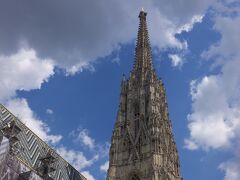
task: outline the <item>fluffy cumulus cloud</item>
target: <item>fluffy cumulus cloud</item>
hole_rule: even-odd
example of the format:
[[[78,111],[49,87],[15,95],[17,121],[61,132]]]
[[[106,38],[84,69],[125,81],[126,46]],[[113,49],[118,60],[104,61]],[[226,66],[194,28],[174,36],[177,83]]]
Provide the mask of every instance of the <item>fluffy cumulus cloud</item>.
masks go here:
[[[62,0],[54,0],[50,2],[46,0],[38,1],[30,1],[24,0],[20,2],[16,0],[2,1],[0,8],[0,22],[1,26],[0,33],[0,54],[8,55],[15,54],[22,47],[23,42],[35,50],[40,57],[53,59],[55,66],[65,69],[70,73],[75,73],[84,68],[91,68],[93,63],[97,58],[106,56],[115,50],[118,50],[121,44],[132,42],[136,35],[138,21],[137,16],[142,5],[149,13],[149,27],[152,44],[160,49],[169,47],[182,50],[187,48],[187,42],[178,40],[175,35],[183,31],[190,31],[194,23],[200,22],[206,10],[209,6],[213,4],[214,0],[192,1],[188,0],[180,1],[168,0],[132,1],[120,1],[118,2],[106,0],[100,1],[93,0],[87,1],[72,1],[66,2]]]
[[[237,90],[240,86],[240,74],[238,70],[237,71],[237,66],[240,65],[240,61],[229,61],[227,66],[223,70],[222,74],[213,76],[207,76],[203,78],[200,82],[193,82],[191,86],[193,91],[191,93],[193,101],[192,108],[193,113],[188,116],[190,133],[191,140],[186,140],[187,147],[191,149],[196,149],[196,147],[200,147],[205,149],[212,148],[225,148],[230,146],[232,139],[236,138],[237,133],[240,129],[240,97],[238,92],[237,94]],[[230,76],[237,77],[234,83]],[[227,86],[231,83],[231,87]]]
[[[35,50],[26,48],[20,49],[14,54],[8,56],[6,55],[0,55],[0,92],[0,100],[1,102],[5,100],[15,96],[17,90],[23,90],[28,91],[34,89],[40,89],[43,82],[48,81],[49,77],[54,74],[54,67],[52,61],[49,59],[42,59],[37,56]]]
[[[231,161],[225,162],[220,164],[219,169],[220,169],[225,172],[225,175],[224,180],[239,180],[240,178],[240,173],[239,168],[240,170],[239,158],[238,161],[234,160],[229,160]]]
[[[220,33],[221,37],[219,41],[215,44],[211,45],[207,51],[203,52],[202,56],[207,59],[212,59],[214,64],[221,67],[221,70],[219,74],[205,76],[198,81],[193,81],[191,84],[191,93],[193,102],[192,107],[192,113],[188,116],[189,121],[190,139],[185,140],[187,147],[194,149],[198,147],[209,148],[221,148],[231,145],[231,140],[235,139],[238,135],[240,120],[240,97],[239,93],[240,87],[240,72],[238,68],[240,64],[240,52],[239,54],[240,42],[239,33],[240,17],[238,13],[233,16],[231,15],[232,11],[228,11],[228,7],[217,9],[220,11],[214,18],[215,23],[213,29]],[[240,11],[240,6],[237,6]]]
[[[221,149],[232,154],[234,160],[229,160],[220,164],[219,167],[225,174],[224,180],[235,180],[240,178],[239,169],[239,156],[237,155],[240,149],[239,141],[240,135],[240,72],[238,67],[240,66],[240,55],[239,51],[240,45],[239,33],[240,19],[240,4],[235,1],[225,1],[225,4],[217,4],[216,9],[216,13],[213,20],[214,22],[213,29],[221,35],[220,40],[216,43],[210,46],[209,49],[202,53],[202,57],[213,62],[213,67],[220,67],[220,72],[218,73],[207,75],[191,82],[192,111],[188,116],[189,123],[188,127],[190,131],[190,137],[185,140],[185,146],[189,149],[195,150],[201,148],[205,150],[214,149]]]
[[[42,59],[39,57],[34,49],[26,48],[26,47],[18,50],[15,54],[7,55],[0,55],[0,77],[1,75],[0,84],[0,102],[6,105],[13,114],[17,116],[33,131],[41,138],[47,142],[54,144],[60,141],[61,137],[60,135],[53,135],[50,133],[50,129],[47,124],[37,117],[34,113],[30,108],[26,99],[22,98],[17,98],[16,95],[17,91],[20,90],[29,91],[35,89],[40,89],[42,84],[47,81],[54,73],[54,66],[51,59]]]
[[[209,59],[213,58],[218,60],[218,64],[223,63],[231,58],[239,58],[240,56],[240,51],[239,53],[240,45],[239,27],[240,25],[240,16],[231,17],[227,16],[217,16],[215,19],[215,24],[213,28],[218,32],[220,32],[221,36],[221,40],[217,43],[211,46],[208,50],[204,52],[202,56],[205,58]]]

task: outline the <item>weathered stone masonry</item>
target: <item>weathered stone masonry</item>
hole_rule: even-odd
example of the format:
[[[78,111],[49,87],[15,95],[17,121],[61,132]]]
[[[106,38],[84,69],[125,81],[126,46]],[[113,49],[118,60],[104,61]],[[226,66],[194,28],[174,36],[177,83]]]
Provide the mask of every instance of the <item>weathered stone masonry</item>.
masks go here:
[[[165,91],[162,81],[157,76],[152,63],[152,54],[148,34],[146,19],[147,12],[141,11],[139,15],[140,22],[139,26],[136,49],[135,50],[135,60],[133,70],[132,70],[128,79],[123,79],[121,85],[120,103],[111,141],[109,166],[107,178],[109,180],[181,180],[179,159],[177,150],[172,131],[172,126],[169,117]]]

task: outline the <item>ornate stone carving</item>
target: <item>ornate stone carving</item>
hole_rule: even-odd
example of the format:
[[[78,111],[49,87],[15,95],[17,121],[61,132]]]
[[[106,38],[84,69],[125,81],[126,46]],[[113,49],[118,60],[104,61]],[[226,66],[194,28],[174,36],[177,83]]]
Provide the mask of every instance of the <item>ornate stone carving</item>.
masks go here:
[[[173,138],[171,122],[169,118],[165,90],[162,81],[158,79],[152,64],[152,56],[148,34],[146,20],[147,12],[141,11],[139,15],[140,21],[136,48],[135,53],[135,60],[133,70],[131,71],[129,79],[123,79],[121,85],[121,89],[119,110],[113,133],[111,146],[110,149],[110,161],[107,179],[110,180],[182,180],[180,174],[179,159],[175,143]]]

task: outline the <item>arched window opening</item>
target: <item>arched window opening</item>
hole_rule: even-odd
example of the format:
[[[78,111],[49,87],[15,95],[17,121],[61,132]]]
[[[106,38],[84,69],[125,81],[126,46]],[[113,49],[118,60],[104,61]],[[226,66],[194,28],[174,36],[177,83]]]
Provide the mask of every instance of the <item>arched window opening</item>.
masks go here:
[[[140,178],[135,174],[134,174],[131,179],[132,180],[140,180]]]
[[[135,117],[138,117],[140,113],[139,103],[138,105],[137,101],[134,105],[134,113]]]
[[[134,104],[134,117],[135,115],[134,124],[134,133],[135,137],[136,137],[139,130],[139,119],[140,109],[139,104],[140,103],[136,102]]]

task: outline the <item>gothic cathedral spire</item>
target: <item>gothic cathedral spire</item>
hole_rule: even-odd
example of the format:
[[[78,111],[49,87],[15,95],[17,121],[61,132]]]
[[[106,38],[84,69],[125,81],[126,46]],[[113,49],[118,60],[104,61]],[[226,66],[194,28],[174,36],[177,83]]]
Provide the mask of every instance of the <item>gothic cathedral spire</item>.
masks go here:
[[[149,39],[146,19],[147,13],[143,11],[141,11],[139,15],[140,22],[139,25],[138,35],[137,39],[137,43],[135,51],[135,70],[153,69],[152,68],[152,61],[150,44]]]
[[[111,141],[111,145],[109,154],[110,158],[107,179],[110,180],[181,180],[179,159],[177,150],[172,131],[172,128],[168,113],[168,109],[164,87],[162,81],[158,79],[154,70],[152,62],[152,54],[148,35],[146,19],[147,13],[142,10],[139,15],[140,22],[139,26],[137,42],[135,53],[135,61],[133,69],[130,74],[130,76],[127,80],[123,78],[121,86],[120,103]]]
[[[140,20],[138,33],[137,42],[135,50],[135,60],[134,65],[133,72],[137,79],[137,80],[142,82],[146,80],[151,80],[148,78],[152,78],[152,76],[153,74],[155,78],[156,77],[155,73],[153,69],[152,60],[152,54],[150,45],[148,32],[146,19],[147,13],[142,10],[139,15],[139,20]]]

